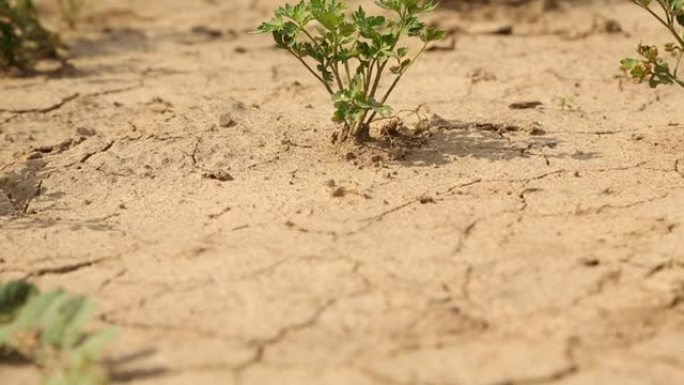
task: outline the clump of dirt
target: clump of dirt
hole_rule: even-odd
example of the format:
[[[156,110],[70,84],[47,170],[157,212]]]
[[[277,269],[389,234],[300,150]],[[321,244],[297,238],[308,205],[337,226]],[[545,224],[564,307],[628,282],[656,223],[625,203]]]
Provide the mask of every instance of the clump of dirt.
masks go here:
[[[430,128],[430,123],[428,119],[421,118],[411,127],[403,120],[397,117],[393,117],[376,124],[372,129],[373,136],[369,141],[358,143],[348,140],[341,142],[336,141],[337,136],[333,135],[333,144],[337,146],[336,150],[344,159],[361,168],[369,166],[380,167],[390,161],[403,159],[414,151],[427,144],[431,135]]]

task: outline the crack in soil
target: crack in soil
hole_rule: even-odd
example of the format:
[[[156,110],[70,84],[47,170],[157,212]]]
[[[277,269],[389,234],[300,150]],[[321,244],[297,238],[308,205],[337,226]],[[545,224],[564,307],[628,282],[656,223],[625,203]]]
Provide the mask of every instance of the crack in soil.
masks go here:
[[[107,152],[115,144],[116,140],[113,140],[109,142],[99,150],[89,153],[85,154],[80,160],[80,163],[84,163],[93,156],[97,154]]]
[[[521,206],[518,210],[522,213],[521,214],[518,221],[522,220],[523,215],[525,210],[529,207],[529,203],[526,196],[529,193],[540,192],[544,190],[540,188],[525,188],[525,189],[521,191],[518,195],[519,198],[521,202]]]
[[[627,209],[654,202],[659,200],[666,199],[669,195],[668,191],[665,193],[655,197],[626,204],[622,205],[605,204],[597,208],[593,209],[582,209],[578,208],[575,213],[576,215],[597,214],[601,214],[604,210],[615,209]]]
[[[456,255],[460,254],[464,247],[472,232],[479,222],[481,220],[473,220],[469,225],[464,228],[457,244],[452,252],[452,255]]]
[[[25,109],[0,109],[0,112],[5,112],[15,114],[14,116],[7,118],[6,123],[18,115],[34,113],[40,113],[45,114],[59,109],[70,102],[80,97],[94,97],[124,92],[143,87],[144,83],[144,79],[140,79],[138,84],[131,86],[106,90],[85,94],[75,93],[62,98],[57,102],[46,107]]]
[[[240,375],[254,366],[262,362],[268,348],[278,344],[287,338],[290,334],[307,329],[316,325],[325,312],[337,303],[338,299],[334,298],[327,301],[321,306],[308,318],[301,322],[286,326],[282,328],[273,336],[268,338],[251,341],[247,345],[255,346],[255,350],[253,356],[244,362],[234,367],[233,370],[236,376],[236,380],[239,382]]]
[[[44,268],[29,272],[25,275],[23,279],[27,279],[49,275],[59,275],[71,273],[82,269],[94,266],[101,263],[115,258],[113,257],[103,257],[95,260],[65,265],[56,267]]]
[[[82,95],[79,93],[74,93],[63,98],[59,101],[49,106],[41,108],[23,109],[0,109],[0,112],[7,112],[12,113],[18,115],[22,114],[35,113],[47,113],[58,109]],[[12,119],[11,116],[8,121]]]
[[[578,339],[574,337],[570,337],[566,343],[565,355],[568,362],[567,367],[559,369],[551,373],[537,377],[533,377],[520,379],[513,379],[505,380],[491,384],[492,385],[536,385],[547,384],[564,380],[579,373],[580,371],[580,367],[575,358],[574,349],[578,342]]]
[[[579,340],[575,337],[570,337],[565,344],[566,345],[564,354],[568,364],[547,374],[543,374],[535,377],[513,379],[511,378],[505,379],[498,381],[485,383],[488,385],[537,385],[553,383],[564,380],[579,373],[581,369],[575,358],[574,350]],[[415,380],[408,382],[391,379],[366,367],[359,367],[360,372],[375,382],[388,385],[412,385],[419,384]],[[452,379],[447,383],[452,384],[461,384]],[[417,349],[407,349],[403,352],[414,351]]]
[[[237,341],[239,337],[223,334],[214,330],[200,328],[196,326],[189,328],[183,325],[179,325],[152,323],[137,322],[118,319],[106,314],[102,314],[98,319],[103,323],[121,328],[126,328],[150,331],[160,331],[183,334],[189,334],[203,338],[218,339],[230,341]]]
[[[595,296],[599,295],[605,291],[611,284],[619,284],[622,277],[622,271],[619,267],[618,269],[612,270],[605,273],[601,276],[593,287],[589,289],[587,293],[581,297],[576,299],[572,303],[572,307],[576,306],[588,299]]]
[[[361,219],[361,221],[376,222],[381,221],[385,217],[391,214],[399,211],[416,203],[417,203],[421,200],[416,198],[396,206],[381,213],[377,215]]]
[[[402,210],[415,204],[420,202],[422,198],[416,198],[403,203],[385,211],[377,215],[365,218],[360,219],[359,221],[366,222],[368,223],[357,229],[346,232],[341,235],[349,236],[357,234],[362,232],[368,229],[374,225],[380,222],[387,216],[391,214]],[[337,234],[333,232],[332,236],[336,237]]]
[[[586,170],[578,169],[574,170],[568,169],[560,169],[552,171],[547,172],[536,176],[526,178],[516,179],[495,179],[483,180],[483,182],[489,182],[528,183],[532,181],[536,181],[544,179],[551,176],[556,175],[571,173],[575,174],[582,173],[596,173],[616,171],[625,171],[642,167],[644,165],[648,162],[640,162],[630,166],[618,167],[614,168],[592,169],[584,169]]]
[[[103,290],[115,281],[128,273],[128,269],[127,268],[123,268],[113,276],[109,278],[106,279],[102,282],[97,290],[98,293],[102,292]]]
[[[446,190],[447,193],[450,193],[457,189],[472,186],[480,183],[484,180],[480,178],[464,183],[453,186]]]
[[[347,233],[344,235],[352,235],[365,230],[372,226],[372,224],[382,221],[385,217],[409,207],[417,203],[424,203],[426,198],[430,196],[425,194],[405,202],[371,217],[360,219],[360,221],[370,222],[359,229]],[[484,182],[484,180],[480,178],[471,181],[452,186],[445,190],[444,193],[451,193],[455,190],[460,188],[469,187]],[[474,222],[465,229],[468,234],[471,231],[475,224]],[[445,201],[448,199],[432,199],[433,202],[440,202]]]

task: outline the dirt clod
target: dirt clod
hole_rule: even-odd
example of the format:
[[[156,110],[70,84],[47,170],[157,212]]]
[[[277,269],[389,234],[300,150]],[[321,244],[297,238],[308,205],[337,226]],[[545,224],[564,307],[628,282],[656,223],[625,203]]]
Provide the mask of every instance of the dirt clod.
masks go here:
[[[95,136],[97,133],[97,131],[95,129],[83,127],[78,127],[76,131],[78,135],[81,135],[87,137]]]
[[[543,129],[539,127],[532,127],[529,132],[530,135],[535,136],[542,136],[546,134],[546,131]]]
[[[217,180],[221,182],[232,181],[234,180],[234,178],[231,174],[226,171],[222,170],[218,171],[216,171],[208,172],[203,174],[203,178]]]
[[[435,199],[433,197],[427,196],[423,196],[419,198],[419,202],[422,204],[436,203]]]
[[[233,127],[237,125],[237,121],[234,119],[232,114],[230,113],[223,113],[219,118],[219,126],[225,128]]]
[[[0,190],[0,216],[4,216],[9,215],[14,213],[15,209],[15,208],[13,204],[4,192]]]
[[[543,103],[539,101],[523,101],[521,102],[515,102],[510,104],[509,107],[511,109],[517,109],[515,110],[524,109],[530,109],[538,107],[543,105]]]
[[[339,186],[332,191],[331,196],[337,198],[343,197],[347,194],[347,190],[345,187],[341,186]]]

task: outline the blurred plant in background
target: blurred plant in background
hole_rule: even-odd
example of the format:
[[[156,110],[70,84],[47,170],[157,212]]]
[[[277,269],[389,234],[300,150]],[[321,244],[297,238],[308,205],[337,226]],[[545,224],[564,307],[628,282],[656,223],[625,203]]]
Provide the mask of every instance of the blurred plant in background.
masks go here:
[[[35,62],[44,59],[54,59],[61,60],[61,49],[63,48],[58,35],[49,31],[43,26],[38,18],[36,10],[32,0],[0,0],[0,72],[13,68],[25,71],[30,70]]]
[[[670,66],[668,59],[664,57],[656,45],[647,45],[639,44],[637,50],[641,58],[637,59],[629,58],[621,60],[621,68],[633,78],[639,81],[648,80],[650,87],[655,88],[659,85],[668,85],[677,84],[684,87],[684,80],[677,75],[684,53],[684,0],[631,0],[649,13],[670,32],[675,40],[664,45],[664,51],[674,58],[674,65]]]
[[[102,347],[115,337],[116,330],[109,329],[89,334],[83,330],[91,320],[94,312],[94,305],[91,300],[85,297],[73,296],[62,290],[56,290],[43,294],[33,285],[24,281],[12,281],[0,285],[0,359],[9,356],[17,356],[34,364],[43,371],[43,385],[105,385],[109,382],[107,372],[98,360]]]

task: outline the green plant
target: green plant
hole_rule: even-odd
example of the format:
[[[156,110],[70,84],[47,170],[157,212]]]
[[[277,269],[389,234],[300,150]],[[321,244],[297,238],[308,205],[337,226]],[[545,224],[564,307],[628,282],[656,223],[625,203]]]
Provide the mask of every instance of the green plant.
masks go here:
[[[640,81],[647,79],[651,87],[655,88],[659,85],[666,85],[677,84],[684,88],[684,79],[680,78],[677,73],[684,53],[684,0],[631,0],[658,20],[671,34],[674,38],[674,42],[667,43],[664,47],[664,51],[675,57],[675,64],[671,67],[666,58],[662,57],[656,45],[638,45],[637,51],[642,58],[638,59],[626,58],[621,61],[621,68],[628,73],[631,77]],[[653,3],[658,4],[655,11],[652,6]]]
[[[34,363],[44,371],[43,385],[104,385],[108,383],[107,372],[98,361],[99,353],[102,347],[114,337],[115,329],[108,329],[91,334],[84,333],[84,328],[92,318],[94,307],[93,302],[84,297],[75,297],[61,290],[55,290],[41,295],[36,287],[24,281],[12,281],[5,284],[0,284],[0,352],[18,355]]]
[[[325,88],[332,97],[335,110],[332,121],[343,124],[343,140],[353,135],[359,142],[370,139],[370,125],[378,114],[385,116],[391,114],[391,108],[385,104],[405,73],[423,53],[430,42],[444,38],[445,33],[420,21],[419,16],[434,10],[437,4],[434,0],[378,0],[374,3],[392,16],[369,16],[362,7],[348,15],[345,4],[339,0],[303,0],[293,6],[288,4],[277,9],[273,19],[260,25],[255,32],[272,34],[278,48],[286,50],[302,64]],[[403,44],[406,37],[419,38],[422,42],[421,47],[413,57],[409,57],[409,48]],[[380,93],[381,80],[388,70],[394,77],[384,93]]]
[[[570,110],[574,109],[574,105],[572,96],[558,96],[553,99],[554,102],[560,110]]]
[[[31,64],[38,60],[45,59],[58,59],[60,55],[59,50],[61,46],[58,36],[44,28],[37,17],[35,8],[31,0],[0,0],[0,71],[15,68],[22,70],[29,69]]]
[[[75,28],[78,22],[81,18],[84,12],[91,4],[91,0],[59,0],[59,6],[62,20],[68,24],[70,28]]]

